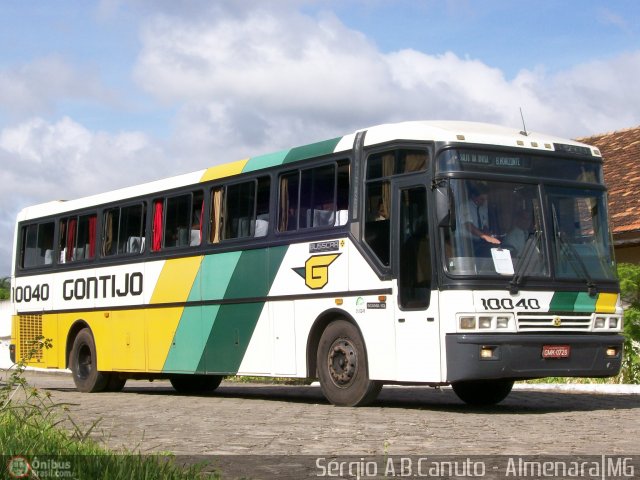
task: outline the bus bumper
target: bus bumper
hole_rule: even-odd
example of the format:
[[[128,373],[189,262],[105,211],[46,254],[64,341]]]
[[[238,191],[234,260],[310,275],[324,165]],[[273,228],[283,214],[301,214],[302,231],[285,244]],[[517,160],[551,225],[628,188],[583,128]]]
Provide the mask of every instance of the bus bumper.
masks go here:
[[[623,352],[623,336],[616,334],[541,334],[450,334],[446,335],[447,369],[447,382],[489,379],[515,379],[538,378],[554,376],[575,377],[600,377],[613,376],[619,373],[621,367]],[[544,349],[547,357],[542,355]],[[615,351],[615,355],[610,354]]]

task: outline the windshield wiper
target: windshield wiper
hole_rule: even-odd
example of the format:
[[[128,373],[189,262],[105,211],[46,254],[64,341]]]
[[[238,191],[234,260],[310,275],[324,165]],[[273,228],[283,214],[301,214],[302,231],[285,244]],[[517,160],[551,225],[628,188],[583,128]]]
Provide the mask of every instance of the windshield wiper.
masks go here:
[[[569,262],[576,273],[583,274],[587,281],[588,294],[592,297],[595,297],[597,293],[597,287],[594,283],[582,259],[571,242],[567,240],[564,234],[559,227],[555,205],[552,205],[552,210],[555,233],[555,236],[559,239],[561,247],[563,247],[563,251],[569,260]],[[577,263],[580,268],[581,272],[576,268],[575,263]],[[570,255],[566,255],[567,251]]]
[[[528,268],[535,251],[535,246],[537,246],[539,238],[541,237],[541,230],[536,230],[534,234],[529,236],[524,246],[522,255],[515,266],[514,275],[510,281],[510,292],[513,296],[519,292],[519,286]]]

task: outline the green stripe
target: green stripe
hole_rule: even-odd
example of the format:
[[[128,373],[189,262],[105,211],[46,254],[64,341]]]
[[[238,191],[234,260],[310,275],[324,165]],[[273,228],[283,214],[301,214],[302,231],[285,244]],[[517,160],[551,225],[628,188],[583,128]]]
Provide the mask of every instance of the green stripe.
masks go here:
[[[574,311],[577,312],[593,313],[595,310],[597,300],[597,296],[592,297],[586,292],[580,292],[577,297],[574,307]]]
[[[198,369],[200,361],[203,356],[206,344],[206,340],[212,329],[214,320],[218,312],[219,305],[204,307],[189,307],[185,308],[178,324],[174,338],[163,367],[163,371],[185,372],[204,371]],[[202,261],[187,301],[212,300],[218,300],[223,298],[242,252],[231,252],[206,256]]]
[[[213,325],[213,320],[220,306],[218,305],[203,307],[186,307],[182,315],[166,360],[163,369],[166,372],[173,372],[204,373],[204,370],[198,370],[199,363],[204,351],[206,338]],[[203,315],[203,310],[208,310],[206,315]],[[215,314],[210,311],[215,309]]]
[[[265,302],[239,304],[222,304],[217,312],[205,312],[206,316],[215,314],[213,325],[208,336],[203,354],[196,369],[214,373],[237,373],[265,304]],[[232,300],[238,298],[250,298],[267,296],[286,253],[288,247],[283,246],[264,249],[243,251],[225,290],[224,300]]]
[[[233,373],[237,372],[263,308],[266,302],[186,307],[181,317],[163,368],[164,372],[202,372]],[[252,250],[210,255],[204,257],[187,301],[244,299],[259,297],[267,297],[287,250],[286,246]]]
[[[549,308],[550,312],[557,311],[572,312],[578,296],[578,292],[555,292],[550,303],[550,307]]]
[[[272,153],[250,158],[246,164],[242,171],[244,173],[253,171],[274,166],[281,165],[284,161],[290,150],[285,150],[278,152]]]
[[[342,137],[335,138],[291,149],[282,163],[289,163],[304,159],[311,158],[328,154],[333,153],[337,145]]]
[[[333,153],[337,145],[342,138],[341,136],[336,138],[327,140],[293,148],[289,150],[285,150],[268,154],[252,157],[248,160],[242,171],[244,173],[250,172],[270,167],[329,154]]]

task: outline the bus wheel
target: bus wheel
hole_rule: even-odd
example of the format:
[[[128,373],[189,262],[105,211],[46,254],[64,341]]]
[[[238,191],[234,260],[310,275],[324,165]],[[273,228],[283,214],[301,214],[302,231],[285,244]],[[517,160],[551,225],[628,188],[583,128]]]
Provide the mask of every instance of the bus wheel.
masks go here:
[[[78,332],[72,347],[69,359],[69,364],[77,390],[81,392],[97,392],[104,391],[107,385],[109,379],[108,375],[97,370],[97,359],[95,342],[92,334],[90,328],[84,328]]]
[[[118,373],[114,372],[109,374],[109,378],[106,386],[104,391],[111,392],[121,392],[124,387],[126,383],[127,379],[120,377]]]
[[[458,397],[467,404],[478,406],[485,406],[497,404],[506,398],[513,388],[514,381],[502,379],[498,380],[471,381],[453,382],[452,388]]]
[[[375,400],[382,387],[382,382],[369,380],[366,354],[363,341],[357,328],[349,322],[344,320],[336,320],[329,324],[324,331],[320,339],[317,354],[317,364],[320,383],[323,394],[333,404],[339,406],[360,406],[368,404]]]
[[[170,377],[170,381],[174,389],[179,393],[188,393],[192,394],[197,393],[206,393],[214,391],[220,384],[223,378],[221,375],[207,375],[185,374],[183,375],[174,375]]]

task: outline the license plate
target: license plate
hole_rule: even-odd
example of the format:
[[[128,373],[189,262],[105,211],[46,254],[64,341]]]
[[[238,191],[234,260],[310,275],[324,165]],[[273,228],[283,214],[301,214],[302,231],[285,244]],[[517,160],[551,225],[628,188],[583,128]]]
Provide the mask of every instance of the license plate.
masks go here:
[[[542,347],[542,358],[568,358],[570,355],[570,345],[546,345]]]

